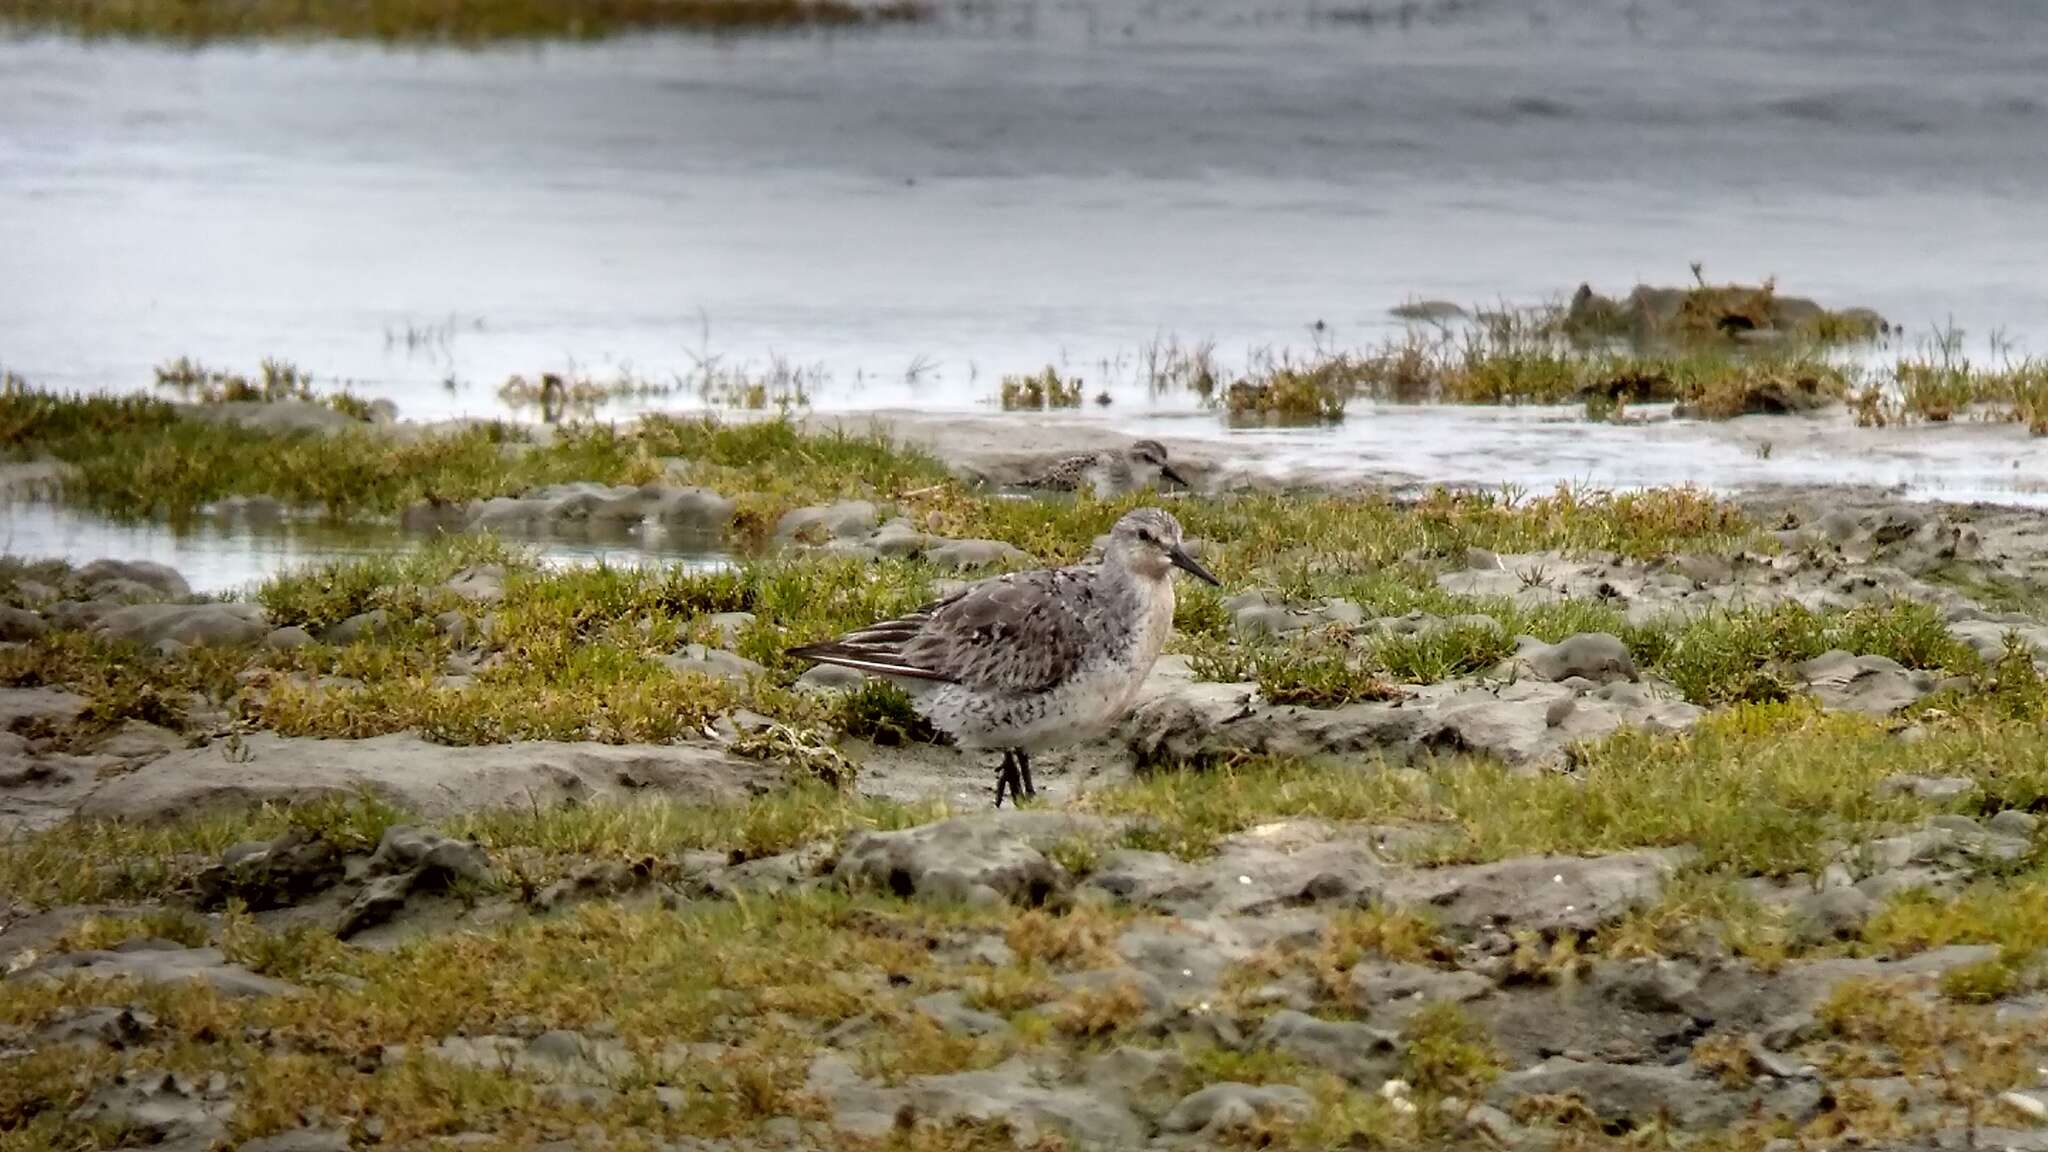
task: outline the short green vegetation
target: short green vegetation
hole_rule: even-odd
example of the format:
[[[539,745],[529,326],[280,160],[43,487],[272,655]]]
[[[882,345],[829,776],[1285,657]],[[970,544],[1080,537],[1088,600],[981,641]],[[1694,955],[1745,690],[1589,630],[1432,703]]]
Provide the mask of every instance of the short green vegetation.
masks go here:
[[[339,38],[403,43],[434,42],[466,44],[508,40],[593,39],[637,31],[667,29],[712,33],[739,33],[806,28],[844,28],[924,20],[931,9],[919,0],[615,0],[183,0],[98,0],[82,4],[53,0],[0,0],[0,22],[20,29],[61,32],[91,38],[124,38],[203,42],[229,40]]]
[[[170,402],[150,397],[67,396],[30,389],[17,382],[0,391],[0,459],[60,459],[78,470],[64,497],[115,516],[188,519],[209,503],[229,496],[262,494],[339,519],[390,517],[418,501],[449,502],[523,493],[539,486],[576,481],[637,485],[657,481],[700,485],[746,497],[739,514],[741,533],[764,531],[781,511],[801,503],[927,487],[947,477],[936,459],[877,434],[802,435],[787,419],[728,423],[706,418],[649,416],[624,424],[566,424],[545,435],[506,423],[478,423],[451,430],[402,435],[368,425],[323,431],[274,428],[227,419],[199,419]],[[225,400],[227,388],[206,375],[198,386]]]
[[[1083,400],[1083,385],[1079,378],[1062,378],[1054,367],[1049,365],[1037,374],[1005,376],[1001,382],[999,396],[1000,405],[1006,411],[1078,408]]]

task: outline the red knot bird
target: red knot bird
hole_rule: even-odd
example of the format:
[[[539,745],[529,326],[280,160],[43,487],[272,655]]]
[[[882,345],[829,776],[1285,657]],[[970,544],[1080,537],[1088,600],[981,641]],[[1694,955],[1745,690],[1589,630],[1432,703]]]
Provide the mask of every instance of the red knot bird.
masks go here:
[[[1052,463],[1043,471],[1024,481],[1021,487],[1058,491],[1073,491],[1086,487],[1102,498],[1110,498],[1157,485],[1162,478],[1186,488],[1193,487],[1168,461],[1166,448],[1156,440],[1140,439],[1122,450],[1106,450],[1069,456]]]
[[[1116,521],[1100,561],[994,576],[902,617],[858,629],[832,641],[790,649],[791,655],[874,674],[904,686],[925,719],[964,748],[1003,751],[995,802],[1036,795],[1029,760],[1032,753],[1092,738],[1106,732],[1129,711],[1171,631],[1176,600],[1170,570],[1177,567],[1214,586],[1221,582],[1185,550],[1181,526],[1171,514],[1156,508],[1139,508]]]

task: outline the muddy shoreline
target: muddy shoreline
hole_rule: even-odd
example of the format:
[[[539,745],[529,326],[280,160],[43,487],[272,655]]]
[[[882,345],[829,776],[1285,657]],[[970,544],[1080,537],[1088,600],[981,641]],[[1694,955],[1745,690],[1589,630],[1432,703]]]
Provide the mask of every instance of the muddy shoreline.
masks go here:
[[[986,494],[1050,455],[1117,443],[1070,425],[887,416],[893,439],[932,450],[950,478],[923,481],[882,455],[900,496],[780,508],[742,569],[708,572],[558,570],[462,541],[270,581],[249,600],[209,601],[165,567],[117,562],[15,566],[0,614],[0,872],[0,1047],[22,1084],[23,1122],[48,1139],[109,1123],[162,1148],[619,1142],[678,1148],[1329,1147],[1361,1142],[1616,1148],[1647,1128],[1701,1146],[2030,1146],[2041,1111],[2035,923],[2036,877],[2048,620],[2038,611],[2048,516],[2022,508],[1908,502],[1870,491],[1496,497],[1374,492],[1354,480],[1247,484],[1245,463],[1195,440],[1168,444],[1197,491],[1168,495],[1230,587],[1183,605],[1175,645],[1113,736],[1042,760],[1036,810],[994,813],[986,761],[922,739],[866,687],[780,661],[782,646],[982,572],[1085,550],[1116,502]],[[568,527],[725,523],[761,494],[662,484],[568,486],[437,509],[444,522]],[[446,1115],[405,1089],[425,1077],[503,1094],[495,1110]],[[589,1004],[570,954],[626,975],[612,1004]],[[846,450],[809,416],[778,469]]]

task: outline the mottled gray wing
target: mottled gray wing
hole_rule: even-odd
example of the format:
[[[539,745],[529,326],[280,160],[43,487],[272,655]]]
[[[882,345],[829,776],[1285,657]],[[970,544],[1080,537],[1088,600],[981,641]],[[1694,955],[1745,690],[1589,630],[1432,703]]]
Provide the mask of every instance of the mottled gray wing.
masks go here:
[[[971,686],[1022,691],[1044,691],[1064,679],[1083,657],[1091,626],[1101,626],[1097,571],[1091,566],[1012,573],[983,581],[932,607],[927,623],[903,649],[910,662],[942,673],[946,679]]]
[[[1095,568],[1081,567],[1013,573],[987,579],[904,616],[857,630],[831,642],[792,649],[790,654],[874,673],[1014,691],[1040,691],[1057,684],[1082,657],[1092,620],[1100,613]]]
[[[1079,487],[1089,467],[1096,462],[1093,454],[1081,454],[1067,457],[1053,463],[1041,473],[1024,481],[1022,487],[1047,490],[1070,491]]]

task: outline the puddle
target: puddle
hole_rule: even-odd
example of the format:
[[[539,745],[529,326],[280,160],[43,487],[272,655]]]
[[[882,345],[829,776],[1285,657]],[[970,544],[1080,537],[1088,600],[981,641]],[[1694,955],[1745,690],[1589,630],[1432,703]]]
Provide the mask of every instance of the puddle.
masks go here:
[[[156,561],[178,570],[196,591],[216,594],[249,590],[277,572],[317,563],[405,552],[420,546],[424,538],[386,526],[339,526],[299,523],[260,527],[202,522],[182,531],[161,525],[118,523],[47,502],[0,503],[0,554],[28,558],[60,557],[77,563],[100,558]],[[522,540],[547,565],[607,564],[614,566],[672,565],[709,570],[731,565],[731,557],[720,551],[638,544],[625,539],[613,541]]]

